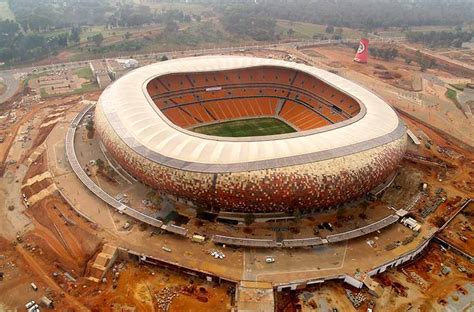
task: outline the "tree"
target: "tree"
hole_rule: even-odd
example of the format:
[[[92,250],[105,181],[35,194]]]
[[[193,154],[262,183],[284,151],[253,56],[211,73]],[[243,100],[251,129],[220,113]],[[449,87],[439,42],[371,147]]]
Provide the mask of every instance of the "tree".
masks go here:
[[[21,20],[19,24],[20,24],[24,32],[27,33],[29,29],[29,25],[27,20]]]
[[[160,60],[161,61],[167,61],[168,59],[169,58],[165,55],[163,55]]]
[[[125,40],[127,40],[131,38],[132,34],[131,33],[127,31],[124,35]]]
[[[325,30],[326,33],[330,34],[334,33],[334,26],[330,25],[328,25]]]
[[[160,204],[162,202],[162,198],[160,196],[156,191],[152,190],[151,190],[147,193],[146,197],[152,204],[156,206]]]
[[[255,220],[255,215],[251,213],[249,213],[245,215],[244,220],[245,224],[248,226],[252,224]]]
[[[102,170],[103,169],[105,164],[103,160],[99,158],[95,161],[95,163],[97,166],[99,170]]]
[[[379,50],[377,48],[373,47],[369,47],[369,54],[373,56],[374,58],[378,58],[379,54]]]
[[[91,131],[94,129],[94,123],[92,119],[89,119],[87,122],[86,126],[86,130]]]
[[[294,35],[295,31],[294,32],[293,28],[289,28],[287,31],[288,36],[291,37]]]
[[[406,57],[405,55],[404,60],[407,65],[410,65],[412,61],[412,58],[411,58],[407,56]]]
[[[258,41],[265,41],[274,40],[276,36],[276,20],[261,12],[250,7],[236,6],[224,11],[224,14],[219,18],[226,31],[242,36],[246,36]]]
[[[374,58],[381,58],[388,61],[391,60],[395,59],[398,55],[398,50],[395,48],[384,48],[370,47],[369,50],[370,55],[374,56]]]
[[[104,172],[106,175],[107,176],[112,179],[117,175],[116,171],[109,165],[107,164],[104,168]]]
[[[70,38],[71,40],[72,41],[76,43],[79,43],[80,41],[80,34],[82,31],[81,27],[72,26]]]
[[[12,37],[19,33],[20,31],[20,29],[19,24],[12,20],[0,20],[0,35],[3,36]]]
[[[103,37],[102,33],[100,33],[95,35],[91,38],[94,43],[99,47],[102,43],[104,40],[104,35]]]
[[[91,139],[94,137],[95,130],[94,127],[94,123],[92,119],[89,119],[85,127],[87,131],[87,136],[90,140]]]
[[[164,30],[165,34],[167,34],[175,32],[179,30],[179,28],[178,24],[174,21],[171,21],[167,22]]]
[[[431,60],[425,57],[422,57],[419,61],[420,67],[420,71],[423,72],[432,67],[432,63]]]

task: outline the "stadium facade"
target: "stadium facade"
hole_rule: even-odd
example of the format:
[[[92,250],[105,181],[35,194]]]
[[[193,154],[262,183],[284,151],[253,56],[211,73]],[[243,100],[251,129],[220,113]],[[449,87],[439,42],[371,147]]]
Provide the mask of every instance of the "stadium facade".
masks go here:
[[[143,67],[129,73],[107,88],[100,97],[95,113],[95,125],[105,147],[124,169],[141,181],[158,190],[193,202],[207,210],[243,212],[284,212],[316,210],[340,204],[363,195],[387,179],[398,167],[406,148],[406,129],[394,110],[376,95],[348,80],[334,74],[306,65],[269,59],[237,56],[205,56],[172,60]],[[211,136],[194,132],[195,127],[233,120],[255,119],[260,117],[275,118],[291,126],[296,132],[264,136],[236,137]]]

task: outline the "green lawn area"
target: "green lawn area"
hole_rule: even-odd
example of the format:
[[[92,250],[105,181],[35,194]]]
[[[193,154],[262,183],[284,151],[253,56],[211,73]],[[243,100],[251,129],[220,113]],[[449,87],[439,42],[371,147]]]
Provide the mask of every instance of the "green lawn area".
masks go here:
[[[294,38],[304,38],[308,39],[312,38],[314,34],[324,34],[326,26],[308,23],[300,22],[294,22],[286,20],[278,20],[276,28],[278,33],[282,33],[282,37],[287,38],[289,37],[287,33],[288,29],[292,28],[296,32],[291,36]]]
[[[194,128],[193,131],[199,133],[209,135],[225,137],[242,137],[259,136],[280,134],[296,132],[292,127],[280,120],[275,118],[256,118],[254,119],[248,119],[228,121],[216,124],[201,126]]]
[[[176,1],[177,2],[169,1],[160,1],[138,0],[132,0],[129,2],[133,2],[136,4],[141,5],[145,5],[149,6],[152,10],[156,10],[158,12],[165,10],[179,10],[186,14],[197,14],[201,15],[204,12],[212,12],[212,8],[205,4],[193,3],[192,4],[190,0],[189,3],[185,3]]]
[[[327,34],[325,31],[327,25],[322,25],[303,22],[297,22],[285,20],[278,20],[277,22],[276,29],[277,33],[282,33],[282,39],[288,38],[309,39],[313,38],[314,34],[324,35],[330,37],[334,34]],[[361,34],[359,31],[347,28],[343,28],[342,36],[345,38],[349,38],[356,39],[360,38]],[[296,32],[290,37],[287,32],[291,28]]]
[[[451,89],[448,88],[446,92],[446,96],[453,101],[457,101],[457,92],[455,90]]]
[[[80,68],[75,70],[74,73],[75,74],[80,78],[86,79],[93,82],[94,78],[91,68],[88,66],[86,67]]]

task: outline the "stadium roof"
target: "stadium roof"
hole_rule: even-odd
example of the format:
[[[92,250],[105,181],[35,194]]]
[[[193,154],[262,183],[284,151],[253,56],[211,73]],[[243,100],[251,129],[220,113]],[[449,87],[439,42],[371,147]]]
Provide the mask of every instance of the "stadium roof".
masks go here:
[[[253,170],[302,164],[352,154],[394,141],[404,135],[405,129],[394,110],[380,98],[364,88],[350,81],[332,73],[306,65],[270,59],[236,56],[203,56],[201,57],[183,58],[153,64],[134,70],[116,81],[105,90],[99,100],[107,119],[115,131],[127,145],[146,158],[167,166],[193,171],[208,172],[231,172]],[[147,83],[155,77],[173,73],[192,72],[206,72],[255,67],[256,66],[273,66],[284,67],[305,72],[348,94],[357,100],[362,108],[358,115],[348,120],[318,129],[287,134],[257,137],[235,138],[217,137],[200,134],[181,128],[170,122],[153,102],[146,90]]]

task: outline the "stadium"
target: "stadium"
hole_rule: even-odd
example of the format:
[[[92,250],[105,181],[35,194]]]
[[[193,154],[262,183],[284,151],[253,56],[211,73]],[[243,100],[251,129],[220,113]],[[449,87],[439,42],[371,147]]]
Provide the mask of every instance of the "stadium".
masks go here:
[[[205,56],[178,59],[145,66],[127,74],[108,87],[100,97],[95,112],[95,126],[105,148],[124,169],[140,181],[159,191],[190,202],[204,210],[250,213],[285,212],[289,213],[317,211],[344,203],[362,196],[383,183],[397,168],[404,154],[406,145],[405,127],[391,107],[371,92],[350,81],[332,73],[306,65],[270,59],[236,56]]]

